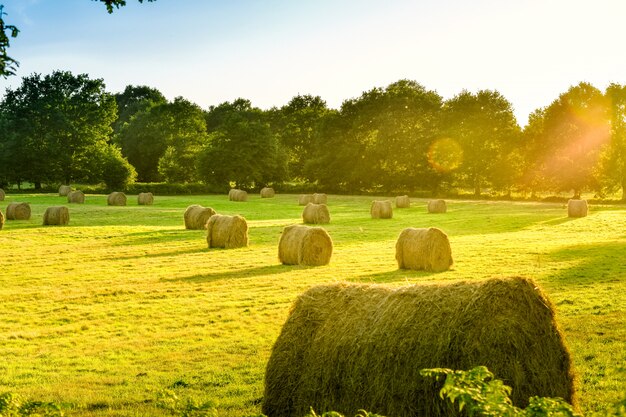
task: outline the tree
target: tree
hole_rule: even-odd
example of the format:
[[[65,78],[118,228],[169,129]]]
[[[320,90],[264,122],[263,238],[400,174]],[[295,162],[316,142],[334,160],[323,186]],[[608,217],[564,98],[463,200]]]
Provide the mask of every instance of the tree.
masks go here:
[[[168,101],[159,90],[146,86],[136,86],[128,85],[122,93],[115,94],[115,98],[118,110],[118,117],[113,126],[114,133],[118,134],[123,126],[130,121],[133,116],[140,112],[145,111],[158,104],[163,104]]]
[[[622,189],[622,201],[626,201],[626,86],[613,83],[607,87],[605,95],[608,100],[610,127],[610,143],[605,150],[602,161],[602,176],[605,181],[604,186],[610,190],[618,188]]]

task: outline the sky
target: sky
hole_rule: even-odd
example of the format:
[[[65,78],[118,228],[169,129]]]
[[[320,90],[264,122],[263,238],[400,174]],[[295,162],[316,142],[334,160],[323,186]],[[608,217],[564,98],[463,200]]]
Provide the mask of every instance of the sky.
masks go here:
[[[204,108],[241,97],[264,109],[285,105],[297,94],[320,95],[331,108],[339,108],[344,100],[354,98],[375,87],[384,87],[400,79],[411,79],[449,99],[464,89],[474,92],[483,89],[497,90],[511,102],[519,124],[525,126],[529,112],[548,105],[571,86],[586,80],[602,90],[612,82],[626,84],[626,55],[623,44],[626,39],[626,1],[618,0],[288,0],[163,0],[141,4],[134,0],[127,0],[128,5],[109,15],[102,3],[89,0],[0,0],[4,7],[5,23],[15,25],[22,31],[12,42],[8,54],[20,62],[17,78],[0,79],[0,91],[21,85],[21,77],[34,73],[47,74],[57,69],[104,79],[109,92],[120,92],[128,85],[146,85],[159,89],[169,100],[181,95]]]

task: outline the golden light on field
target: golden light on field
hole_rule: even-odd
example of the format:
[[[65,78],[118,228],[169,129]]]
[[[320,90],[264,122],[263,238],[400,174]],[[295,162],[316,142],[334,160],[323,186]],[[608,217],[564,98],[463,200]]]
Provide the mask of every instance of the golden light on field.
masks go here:
[[[458,142],[451,138],[442,138],[433,142],[429,148],[428,153],[428,161],[432,168],[439,172],[446,173],[458,168],[461,164],[463,160],[463,149],[458,143]]]

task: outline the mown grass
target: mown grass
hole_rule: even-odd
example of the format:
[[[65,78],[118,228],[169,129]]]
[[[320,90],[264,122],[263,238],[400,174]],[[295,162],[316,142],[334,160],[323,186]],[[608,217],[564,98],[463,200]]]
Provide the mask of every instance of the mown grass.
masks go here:
[[[393,220],[371,220],[368,213],[372,197],[328,196],[332,219],[327,228],[335,243],[330,266],[314,268],[280,265],[277,259],[277,243],[283,226],[300,222],[301,210],[294,195],[279,195],[272,200],[251,196],[248,203],[231,202],[224,196],[156,197],[154,206],[136,206],[136,196],[130,196],[127,207],[107,207],[105,195],[87,195],[85,205],[67,205],[65,198],[51,195],[8,195],[2,206],[14,201],[29,201],[34,212],[30,221],[7,221],[0,235],[2,258],[0,273],[0,392],[9,390],[31,398],[65,403],[71,416],[129,416],[168,414],[155,406],[156,393],[169,387],[183,397],[216,401],[220,415],[242,416],[259,413],[263,389],[263,373],[270,351],[295,297],[312,285],[343,280],[401,285],[423,282],[519,275],[536,278],[557,306],[558,319],[566,335],[579,379],[580,403],[583,411],[597,411],[626,394],[626,377],[617,370],[626,363],[626,208],[619,206],[592,206],[588,218],[568,219],[563,204],[450,201],[447,215],[426,214],[426,200],[414,200],[410,209],[395,210]],[[437,274],[396,269],[394,243],[402,228],[438,226],[450,236],[455,264],[451,271]],[[183,230],[182,213],[189,204],[203,204],[225,214],[242,214],[250,225],[250,248],[231,250],[208,250],[203,232]],[[43,211],[50,205],[70,206],[70,226],[41,227]]]

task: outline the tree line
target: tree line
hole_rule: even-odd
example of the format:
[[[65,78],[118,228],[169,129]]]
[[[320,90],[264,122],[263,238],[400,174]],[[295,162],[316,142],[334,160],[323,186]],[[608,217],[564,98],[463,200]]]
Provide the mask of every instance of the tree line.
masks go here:
[[[626,189],[626,87],[613,83],[604,92],[585,82],[569,88],[547,106],[533,112],[523,130],[516,121],[511,103],[495,90],[463,91],[448,100],[412,80],[400,80],[383,88],[374,88],[343,102],[339,109],[331,109],[320,96],[296,95],[285,106],[262,110],[243,97],[204,109],[180,96],[169,102],[157,89],[145,86],[127,86],[124,91],[113,95],[106,91],[103,80],[59,70],[49,75],[34,74],[23,78],[20,86],[6,93],[0,105],[0,185],[32,183],[38,188],[42,183],[103,182],[111,188],[120,188],[133,181],[182,183],[195,182],[251,189],[288,182],[311,185],[330,192],[356,193],[363,192],[401,193],[427,190],[435,194],[459,187],[472,189],[477,196],[489,189],[506,194],[516,190],[532,194],[542,191],[567,191],[576,196],[587,190],[602,195]]]

